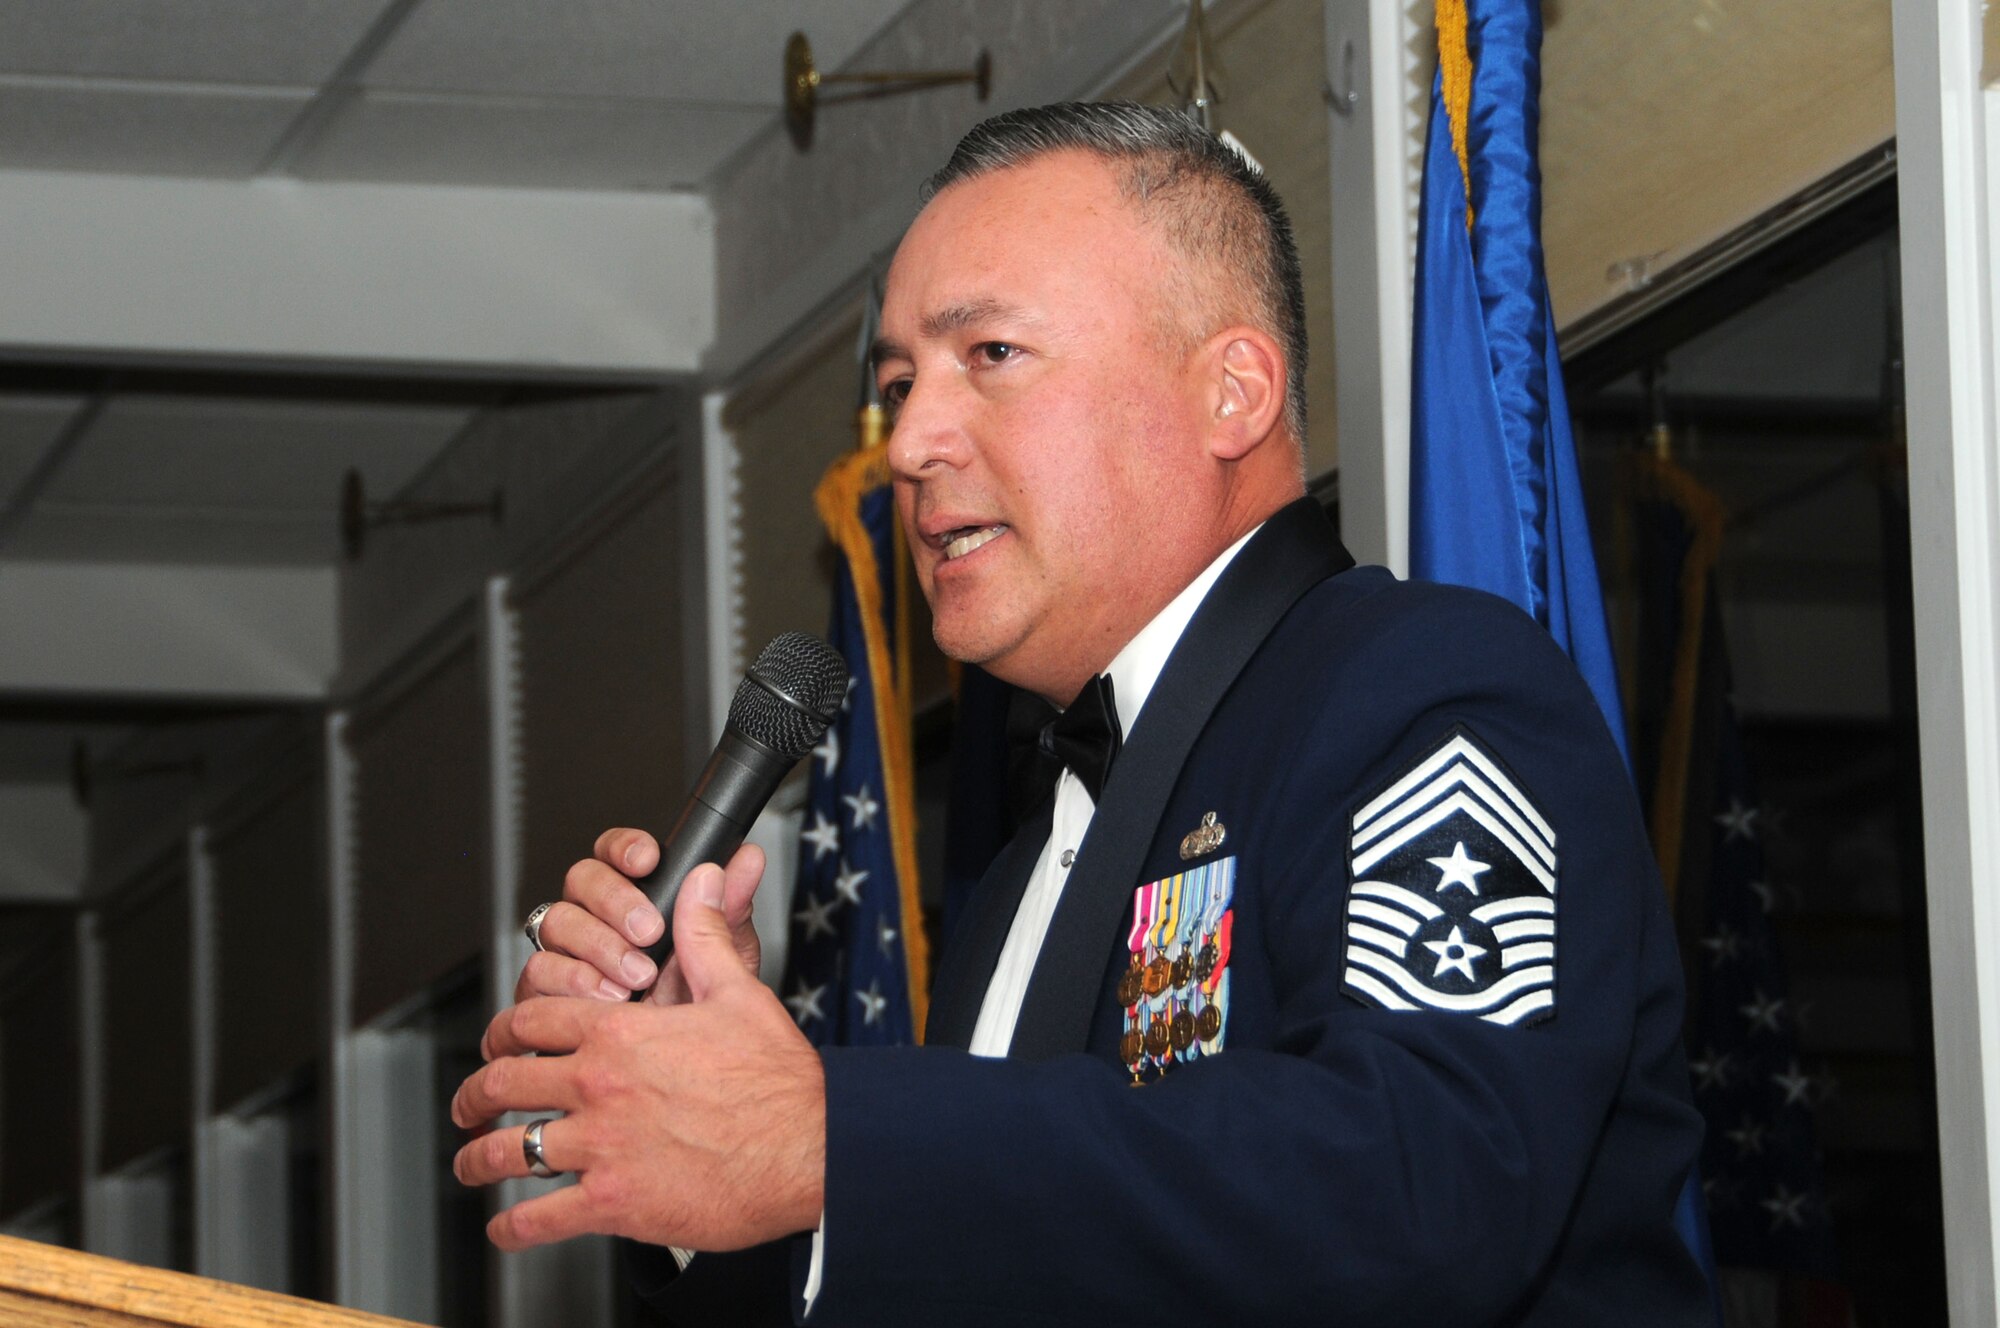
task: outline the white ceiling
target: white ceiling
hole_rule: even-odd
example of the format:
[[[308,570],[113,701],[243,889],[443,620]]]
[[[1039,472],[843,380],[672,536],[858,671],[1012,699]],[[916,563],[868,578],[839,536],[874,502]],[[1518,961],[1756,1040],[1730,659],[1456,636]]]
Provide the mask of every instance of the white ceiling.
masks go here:
[[[0,0],[0,167],[244,178],[270,172],[319,179],[613,190],[694,188],[777,116],[782,45],[793,30],[807,31],[822,69],[839,67],[909,0],[248,0]]]
[[[781,49],[792,30],[807,31],[823,69],[841,66],[910,0],[15,0],[0,0],[0,168],[233,178],[290,176],[308,179],[589,191],[699,189],[726,158],[778,120]],[[391,498],[476,414],[478,393],[450,385],[428,400],[421,388],[382,395],[297,381],[275,391],[245,373],[240,394],[222,374],[202,386],[130,387],[129,378],[58,370],[45,381],[19,366],[0,385],[0,559],[243,565],[331,564],[337,557],[336,501],[343,472],[358,468],[371,498]]]

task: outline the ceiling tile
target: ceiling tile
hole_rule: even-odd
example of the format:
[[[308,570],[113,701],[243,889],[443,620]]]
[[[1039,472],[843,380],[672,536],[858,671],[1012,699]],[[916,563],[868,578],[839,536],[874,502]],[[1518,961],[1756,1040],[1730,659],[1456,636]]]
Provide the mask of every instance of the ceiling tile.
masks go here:
[[[344,109],[295,170],[306,178],[596,190],[692,188],[771,120],[768,112],[747,108],[688,106],[629,101],[466,98],[370,92]]]
[[[307,100],[306,94],[265,90],[202,91],[109,84],[46,84],[0,79],[0,168],[93,171],[232,177],[250,176]]]
[[[51,4],[19,0],[0,6],[0,72],[261,84],[316,85],[325,80],[365,33],[388,0],[172,0],[59,0]]]
[[[34,465],[82,406],[82,399],[33,395],[0,395],[0,508],[4,508]]]
[[[278,514],[333,514],[342,476],[349,467],[360,468],[371,497],[394,496],[463,426],[471,411],[461,406],[167,397],[123,397],[110,402],[46,492],[46,503]]]
[[[373,62],[364,78],[371,87],[413,90],[649,98],[777,107],[783,44],[793,30],[806,31],[822,69],[837,68],[903,9],[909,0],[732,0],[726,4],[662,3],[658,0],[424,0]]]

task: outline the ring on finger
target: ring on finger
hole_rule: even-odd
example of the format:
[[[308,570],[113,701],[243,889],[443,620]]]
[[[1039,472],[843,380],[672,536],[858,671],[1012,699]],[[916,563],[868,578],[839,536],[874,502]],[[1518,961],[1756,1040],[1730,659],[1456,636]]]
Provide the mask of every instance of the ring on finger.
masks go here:
[[[542,1133],[545,1127],[552,1122],[553,1117],[532,1121],[525,1129],[522,1139],[522,1149],[531,1175],[538,1178],[553,1178],[564,1174],[548,1166],[543,1149]]]
[[[541,936],[541,927],[547,915],[554,906],[554,902],[545,902],[538,905],[528,914],[523,926],[524,933],[536,951],[547,951],[548,947],[543,942]]]

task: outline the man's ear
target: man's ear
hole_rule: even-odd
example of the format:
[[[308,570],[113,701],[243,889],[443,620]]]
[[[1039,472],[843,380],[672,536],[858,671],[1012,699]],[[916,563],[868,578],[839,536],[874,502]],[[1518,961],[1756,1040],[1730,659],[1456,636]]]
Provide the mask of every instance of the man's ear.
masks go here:
[[[1236,325],[1217,334],[1207,343],[1207,395],[1210,403],[1209,450],[1216,459],[1234,461],[1246,457],[1276,431],[1282,419],[1287,379],[1284,356],[1275,339],[1258,328]]]

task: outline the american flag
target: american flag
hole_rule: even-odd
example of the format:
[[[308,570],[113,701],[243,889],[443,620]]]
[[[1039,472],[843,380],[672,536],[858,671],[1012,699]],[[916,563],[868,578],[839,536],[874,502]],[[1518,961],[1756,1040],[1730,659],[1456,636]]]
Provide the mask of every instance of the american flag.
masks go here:
[[[812,755],[790,924],[790,946],[780,994],[803,1032],[816,1045],[893,1045],[914,1043],[920,1035],[929,974],[916,882],[913,774],[909,727],[904,603],[908,594],[884,449],[865,442],[871,423],[864,405],[864,446],[834,462],[820,483],[815,499],[839,557],[829,640],[850,663],[851,679],[843,708]]]
[[[1828,1279],[1835,1270],[1834,1234],[1826,1207],[1814,1115],[1823,1087],[1802,1061],[1772,913],[1775,897],[1765,874],[1764,824],[1732,711],[1724,706],[1719,727],[1705,931],[1697,939],[1688,1044],[1696,1101],[1708,1125],[1701,1166],[1717,1260],[1725,1266],[1767,1268]]]

